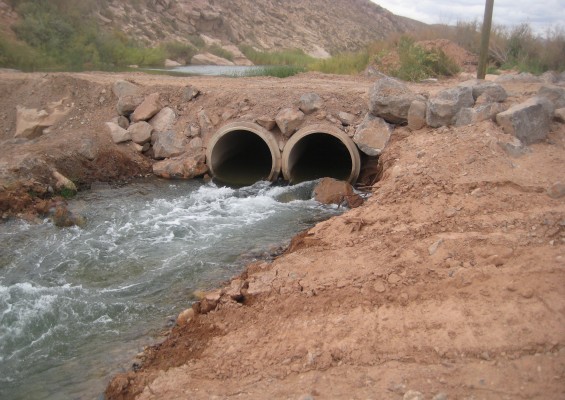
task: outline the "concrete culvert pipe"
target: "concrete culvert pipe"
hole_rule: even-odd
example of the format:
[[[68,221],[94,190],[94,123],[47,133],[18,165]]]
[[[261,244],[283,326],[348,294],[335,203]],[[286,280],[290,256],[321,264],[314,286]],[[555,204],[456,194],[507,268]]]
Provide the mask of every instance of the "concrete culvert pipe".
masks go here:
[[[354,142],[346,134],[336,127],[321,125],[312,125],[304,128],[295,133],[285,145],[282,156],[282,170],[284,178],[291,183],[296,183],[326,177],[347,181],[354,185],[359,175],[361,162],[359,152]]]
[[[224,126],[214,134],[208,143],[206,153],[207,163],[213,177],[224,183],[235,185],[249,185],[261,180],[275,181],[279,175],[281,167],[281,154],[276,140],[273,134],[256,124],[249,122],[235,122]]]

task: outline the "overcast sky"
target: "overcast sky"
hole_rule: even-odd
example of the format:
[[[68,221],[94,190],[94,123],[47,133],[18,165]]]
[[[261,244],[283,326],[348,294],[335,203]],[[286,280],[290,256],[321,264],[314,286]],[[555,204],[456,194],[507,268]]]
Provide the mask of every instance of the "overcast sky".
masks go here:
[[[482,21],[484,14],[485,0],[371,0],[395,14],[418,20],[429,24],[438,23],[453,25],[458,21],[471,21],[476,19]],[[565,29],[565,0],[494,0],[493,24],[511,26],[526,22],[530,24],[536,33],[543,33],[549,27],[555,27],[559,25]]]

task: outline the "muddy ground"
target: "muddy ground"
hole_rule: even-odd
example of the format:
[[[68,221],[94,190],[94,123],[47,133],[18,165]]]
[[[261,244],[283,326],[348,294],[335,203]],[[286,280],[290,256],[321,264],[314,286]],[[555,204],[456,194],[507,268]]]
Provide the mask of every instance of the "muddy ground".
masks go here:
[[[245,297],[220,303],[214,311],[198,315],[184,327],[176,327],[162,344],[148,349],[133,371],[116,376],[105,393],[108,399],[310,398],[361,399],[443,398],[456,399],[561,399],[565,397],[565,197],[555,199],[547,193],[555,183],[565,178],[565,125],[554,123],[546,141],[531,145],[525,153],[510,155],[499,145],[510,140],[494,122],[486,121],[477,125],[411,131],[399,126],[380,160],[381,178],[372,188],[372,196],[363,206],[319,224],[294,240],[291,251],[272,262],[251,264],[236,284],[243,284]],[[128,145],[113,145],[103,124],[116,115],[110,86],[118,79],[129,79],[144,87],[145,94],[157,91],[177,110],[184,125],[203,109],[217,117],[212,130],[233,119],[275,114],[278,109],[294,105],[302,93],[315,91],[325,99],[327,115],[345,111],[358,115],[360,121],[367,110],[367,93],[373,79],[309,74],[283,80],[272,78],[185,78],[132,74],[25,74],[0,72],[0,141],[0,175],[5,216],[33,211],[40,199],[34,198],[24,184],[48,185],[52,167],[86,187],[97,179],[114,182],[149,173],[151,162]],[[16,105],[40,108],[65,96],[71,104],[69,114],[47,134],[30,142],[13,139]],[[510,105],[536,93],[540,84],[506,83]],[[410,86],[417,92],[430,94],[468,78],[463,76],[450,80]],[[181,89],[191,83],[204,93],[193,102],[181,102]],[[91,161],[80,155],[86,139],[94,143],[98,156]],[[19,210],[9,206],[11,200],[27,201]],[[223,120],[225,110],[234,110],[232,119]]]

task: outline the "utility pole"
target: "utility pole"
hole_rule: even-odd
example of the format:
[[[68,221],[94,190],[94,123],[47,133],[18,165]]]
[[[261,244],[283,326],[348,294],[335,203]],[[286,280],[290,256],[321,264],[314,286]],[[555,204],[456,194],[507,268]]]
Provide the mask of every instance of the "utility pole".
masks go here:
[[[489,45],[490,33],[491,29],[494,0],[486,0],[482,29],[481,42],[479,59],[479,63],[477,71],[477,79],[483,79],[485,78],[488,59]]]

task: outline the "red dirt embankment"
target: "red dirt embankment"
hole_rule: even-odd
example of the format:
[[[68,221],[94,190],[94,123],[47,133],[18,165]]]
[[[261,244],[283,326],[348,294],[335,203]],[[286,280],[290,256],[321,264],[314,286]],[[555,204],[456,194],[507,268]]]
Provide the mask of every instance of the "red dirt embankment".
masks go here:
[[[135,398],[142,399],[276,398],[389,399],[412,398],[557,399],[565,397],[565,198],[552,199],[546,191],[564,176],[565,164],[565,126],[555,124],[548,140],[531,146],[526,154],[512,159],[497,142],[509,140],[497,125],[488,121],[472,126],[410,132],[400,127],[382,158],[383,176],[365,205],[313,227],[293,246],[295,250],[268,264],[253,265],[244,276],[248,294],[243,302],[221,301],[217,309],[175,329],[164,343],[148,350],[141,370],[117,376],[105,392],[109,399]]]

